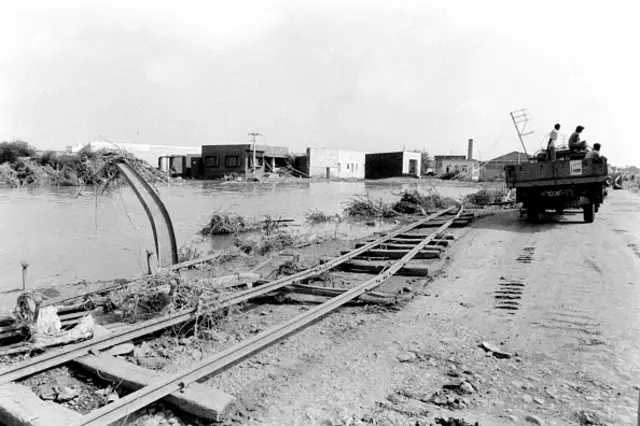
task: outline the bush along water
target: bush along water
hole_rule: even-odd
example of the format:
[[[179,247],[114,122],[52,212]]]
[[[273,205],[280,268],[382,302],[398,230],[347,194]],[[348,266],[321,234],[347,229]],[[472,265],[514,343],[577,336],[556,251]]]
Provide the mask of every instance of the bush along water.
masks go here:
[[[25,142],[21,141],[0,143],[0,183],[15,187],[24,186],[76,186],[96,184],[102,184],[112,180],[118,183],[124,183],[123,178],[115,176],[117,172],[115,161],[120,160],[125,160],[146,180],[151,183],[165,180],[164,174],[144,161],[125,151],[101,150],[93,152],[88,149],[83,149],[74,154],[59,154],[53,151],[40,152]]]

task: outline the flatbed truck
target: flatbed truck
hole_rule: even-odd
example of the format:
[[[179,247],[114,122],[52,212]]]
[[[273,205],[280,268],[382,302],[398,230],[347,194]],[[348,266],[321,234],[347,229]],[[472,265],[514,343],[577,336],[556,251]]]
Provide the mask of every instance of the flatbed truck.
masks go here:
[[[552,210],[561,215],[566,208],[582,208],[584,221],[588,223],[593,222],[605,195],[605,183],[608,177],[608,167],[606,158],[586,159],[586,152],[557,151],[555,161],[551,161],[541,158],[531,158],[528,163],[516,165],[509,165],[505,167],[505,178],[507,187],[516,190],[516,202],[522,203],[524,209],[530,222],[538,222],[543,214],[548,210]]]

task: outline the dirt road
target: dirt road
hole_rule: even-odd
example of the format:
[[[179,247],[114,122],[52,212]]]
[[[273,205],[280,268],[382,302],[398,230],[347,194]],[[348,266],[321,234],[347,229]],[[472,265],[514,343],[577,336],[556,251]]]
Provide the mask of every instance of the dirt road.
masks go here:
[[[470,228],[459,230],[459,240],[449,249],[444,274],[430,284],[428,292],[397,312],[371,314],[361,310],[345,310],[263,354],[240,370],[227,372],[213,380],[216,385],[240,397],[248,404],[248,418],[240,419],[243,424],[296,425],[336,424],[431,425],[436,417],[444,415],[491,426],[504,424],[589,425],[635,425],[640,373],[640,240],[640,196],[624,191],[612,191],[593,224],[584,224],[580,213],[548,218],[544,224],[528,225],[512,211],[479,220]],[[478,347],[483,341],[493,342],[512,357],[501,359]]]

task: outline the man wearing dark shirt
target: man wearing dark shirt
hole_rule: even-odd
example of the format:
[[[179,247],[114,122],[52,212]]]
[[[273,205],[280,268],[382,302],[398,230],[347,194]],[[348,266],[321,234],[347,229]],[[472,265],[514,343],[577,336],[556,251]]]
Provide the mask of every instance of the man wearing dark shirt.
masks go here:
[[[600,163],[605,158],[601,156],[600,153],[601,144],[599,143],[595,143],[592,150],[587,153],[585,157],[585,160],[589,159],[593,160],[594,163]]]
[[[569,141],[569,147],[571,151],[581,151],[586,150],[586,141],[580,141],[580,135],[585,128],[582,126],[577,126],[576,131],[570,136]]]

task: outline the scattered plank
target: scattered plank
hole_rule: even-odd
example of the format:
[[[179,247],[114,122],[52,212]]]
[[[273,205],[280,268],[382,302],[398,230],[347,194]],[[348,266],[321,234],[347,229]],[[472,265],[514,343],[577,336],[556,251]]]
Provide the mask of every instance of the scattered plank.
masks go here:
[[[334,297],[344,293],[350,289],[329,288],[329,287],[316,286],[300,284],[295,284],[287,288],[291,291],[302,294],[305,294],[321,296]],[[360,301],[369,298],[364,296],[369,296],[372,298],[382,299],[393,298],[393,295],[379,292],[368,292],[359,297]]]
[[[417,243],[386,243],[386,242],[379,245],[378,247],[384,249],[392,249],[409,250],[415,247]],[[437,246],[427,246],[426,250],[437,252],[441,252],[444,248]],[[367,243],[356,243],[356,249],[363,246]]]
[[[209,255],[199,258],[171,265],[168,269],[171,271],[175,271],[181,269],[189,268],[195,266],[199,264],[204,263],[215,260],[221,256],[221,253],[214,253],[216,254]]]
[[[248,272],[242,272],[240,273],[232,274],[216,277],[209,279],[205,279],[212,288],[228,288],[246,286],[249,288],[252,288],[254,283],[260,280],[260,275],[256,273]]]
[[[104,354],[90,355],[72,361],[73,365],[96,376],[119,384],[133,390],[137,390],[155,381],[164,379],[165,374],[143,368],[121,359]],[[164,401],[184,412],[203,419],[216,422],[221,421],[223,417],[234,405],[236,401],[235,397],[217,389],[200,383],[193,383],[181,392],[175,392],[165,397]]]
[[[417,245],[421,241],[420,239],[400,238],[395,238],[387,241],[391,244],[406,244]],[[444,247],[448,247],[450,241],[446,240],[435,239],[429,242],[428,247],[435,246]]]
[[[337,266],[336,269],[349,272],[357,272],[377,274],[381,273],[385,269],[392,265],[391,263],[383,261],[379,262],[360,260],[350,260]],[[404,265],[395,275],[408,276],[428,276],[428,267],[425,265]],[[332,259],[326,257],[321,259],[326,262]]]
[[[419,241],[427,237],[430,234],[411,233],[413,234],[401,234],[396,237],[396,238],[417,240]],[[446,240],[450,241],[455,239],[456,238],[452,235],[445,235],[433,240]]]
[[[408,250],[391,250],[375,249],[371,249],[361,254],[356,258],[370,258],[393,259],[400,259],[410,251]],[[436,251],[430,250],[422,250],[415,255],[413,259],[436,259],[441,257],[441,253]],[[349,253],[349,251],[341,251],[341,254]]]
[[[421,228],[439,227],[445,224],[446,222],[447,221],[436,220],[438,221],[434,221],[426,222],[417,226],[418,229]],[[449,226],[454,227],[463,227],[468,225],[471,221],[470,219],[458,219],[460,220],[456,220]]]
[[[44,401],[34,394],[30,388],[16,383],[8,383],[0,386],[0,424],[8,426],[44,426],[73,424],[81,419],[82,415],[76,412],[50,401]]]

